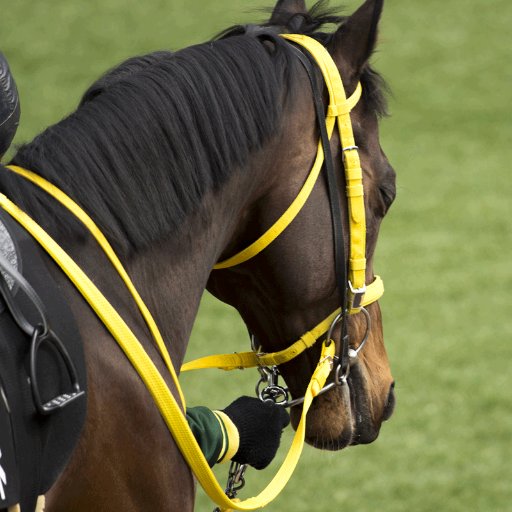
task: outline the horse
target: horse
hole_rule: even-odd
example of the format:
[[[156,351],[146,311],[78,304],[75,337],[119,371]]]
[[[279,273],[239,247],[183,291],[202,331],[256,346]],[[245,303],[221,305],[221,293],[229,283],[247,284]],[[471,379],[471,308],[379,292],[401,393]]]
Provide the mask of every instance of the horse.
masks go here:
[[[316,155],[318,136],[310,81],[294,47],[278,35],[285,33],[305,34],[325,45],[342,75],[347,97],[362,83],[362,97],[351,114],[364,175],[366,230],[367,283],[373,282],[373,257],[380,224],[395,197],[395,174],[379,144],[378,119],[385,113],[384,82],[368,63],[375,46],[383,0],[368,0],[353,14],[345,18],[324,10],[323,1],[308,11],[303,0],[279,0],[267,23],[229,28],[213,41],[174,52],[158,52],[129,60],[105,75],[89,88],[76,111],[19,148],[11,163],[32,170],[62,189],[86,210],[106,234],[159,325],[177,373],[181,366],[204,289],[236,308],[264,352],[280,351],[339,306],[341,283],[337,280],[330,202],[326,180],[318,180],[306,204],[285,231],[255,258],[234,267],[214,269],[215,265],[247,246],[271,226],[298,194]],[[59,269],[48,260],[47,271],[59,285],[77,321],[84,344],[88,389],[85,425],[68,464],[46,496],[46,512],[105,510],[194,510],[194,477],[139,377],[103,325]],[[353,349],[367,336],[364,351],[351,363],[345,386],[335,386],[317,397],[308,413],[306,439],[313,447],[334,450],[375,441],[382,422],[390,417],[394,406],[394,384],[384,346],[380,308],[376,301],[368,307],[371,330],[363,314],[350,315],[345,324]],[[59,242],[96,283],[133,330],[177,397],[177,390],[132,299],[97,244],[61,206],[28,181],[2,167],[0,174],[0,191],[19,205]],[[293,397],[302,397],[320,354],[316,345],[279,368]],[[343,168],[341,144],[336,133],[331,140],[332,158],[338,169]],[[344,212],[348,209],[341,173],[336,192]],[[345,253],[349,243],[347,213],[342,214]],[[301,404],[291,408],[292,424],[297,427]],[[339,324],[331,332],[338,349],[342,343]],[[339,26],[332,34],[321,30],[330,22]]]

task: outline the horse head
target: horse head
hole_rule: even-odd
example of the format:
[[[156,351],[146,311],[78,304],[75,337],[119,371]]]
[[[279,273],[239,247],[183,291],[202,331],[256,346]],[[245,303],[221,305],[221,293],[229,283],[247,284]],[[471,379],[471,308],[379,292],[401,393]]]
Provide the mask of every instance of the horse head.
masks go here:
[[[216,296],[237,308],[264,353],[283,350],[339,307],[344,285],[338,282],[333,254],[334,240],[329,195],[325,179],[319,179],[301,211],[282,234],[254,258],[232,267],[212,271],[207,288]],[[358,84],[362,84],[362,98],[350,114],[363,171],[364,203],[366,218],[366,284],[373,282],[373,257],[380,224],[395,196],[395,174],[379,144],[378,119],[385,109],[380,89],[383,85],[380,78],[369,66],[368,62],[376,44],[378,23],[383,5],[383,0],[367,0],[352,16],[345,18],[322,17],[307,9],[302,0],[279,0],[265,29],[276,33],[302,33],[317,39],[326,47],[341,75],[347,97],[353,94]],[[334,387],[316,398],[308,415],[306,436],[309,443],[320,448],[336,450],[346,446],[371,442],[376,439],[382,422],[390,417],[394,406],[393,381],[384,345],[381,314],[378,303],[374,302],[368,308],[366,317],[363,313],[348,315],[344,321],[352,350],[356,350],[367,335],[367,340],[358,357],[351,360],[346,384]],[[298,194],[315,159],[319,136],[315,121],[315,110],[308,76],[301,66],[297,65],[294,82],[288,97],[277,142],[264,157],[270,168],[268,188],[250,200],[221,258],[227,258],[239,251],[273,225]],[[278,367],[293,397],[302,397],[321,354],[319,342],[296,358]],[[349,251],[348,203],[345,194],[342,148],[336,129],[330,145],[338,177],[338,193],[341,204],[345,254]],[[317,31],[324,22],[341,22],[341,26],[331,35]],[[331,333],[340,353],[342,330],[337,324]],[[297,425],[300,414],[300,405],[292,408],[292,422]],[[265,42],[270,52],[276,43],[266,38]]]
[[[151,338],[168,346],[169,388],[178,390],[173,365],[181,365],[204,285],[215,295],[238,309],[262,352],[281,352],[330,317],[329,325],[297,356],[278,366],[292,395],[292,420],[297,426],[303,397],[315,369],[334,364],[326,387],[306,396],[316,395],[307,415],[306,439],[311,445],[333,450],[374,440],[394,406],[393,381],[383,342],[381,313],[374,294],[366,312],[358,307],[366,283],[374,291],[373,257],[380,224],[395,195],[394,173],[379,144],[378,118],[385,111],[380,77],[367,64],[375,45],[383,0],[367,0],[351,17],[341,18],[322,11],[322,1],[308,12],[302,0],[279,0],[268,23],[230,29],[218,40],[173,53],[159,52],[128,60],[89,88],[77,110],[18,150],[12,164],[33,170],[85,207],[122,259],[159,325],[162,334],[149,336],[144,321],[153,326],[137,300],[143,320],[133,303],[133,290],[118,291],[119,281],[102,251],[75,220],[62,216],[54,198],[21,176],[0,172],[0,187],[6,206],[10,200],[39,222],[101,286],[103,292],[141,337],[141,344],[163,369]],[[192,510],[194,486],[190,471],[145,389],[122,352],[115,347],[107,331],[74,289],[65,289],[83,333],[90,389],[85,430],[65,474],[50,493],[48,510],[122,509],[156,508]],[[333,95],[322,79],[326,72],[315,67],[300,47],[303,35],[320,48],[336,76],[343,77],[341,102],[331,103]],[[251,257],[230,265],[224,263],[266,233],[302,195],[306,183],[310,184],[306,198],[273,240]],[[165,457],[154,457],[150,470],[161,475],[159,479],[144,478],[143,490],[125,493],[133,474],[140,475],[142,456],[163,453],[166,446]],[[109,483],[103,497],[89,490],[98,482]],[[115,464],[102,464],[105,445],[111,448]],[[358,183],[353,186],[350,164],[357,160]],[[322,32],[322,26],[333,22],[341,26],[333,33]],[[59,282],[71,286],[56,268],[48,266]],[[125,447],[140,439],[139,457]],[[338,172],[323,172],[319,155],[324,154],[324,167]],[[342,119],[351,127],[348,143]],[[327,359],[321,351],[328,344],[332,353]],[[106,414],[123,405],[119,414]],[[362,253],[354,259],[353,247]],[[342,135],[334,130],[335,118]]]

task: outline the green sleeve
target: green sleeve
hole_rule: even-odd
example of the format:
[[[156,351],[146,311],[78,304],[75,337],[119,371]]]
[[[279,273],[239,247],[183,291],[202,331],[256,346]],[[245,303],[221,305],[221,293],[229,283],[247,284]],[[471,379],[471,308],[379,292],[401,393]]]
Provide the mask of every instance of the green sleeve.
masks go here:
[[[187,408],[186,415],[188,422],[193,434],[210,466],[211,467],[220,459],[221,452],[225,451],[226,435],[217,418],[211,410],[202,406]]]

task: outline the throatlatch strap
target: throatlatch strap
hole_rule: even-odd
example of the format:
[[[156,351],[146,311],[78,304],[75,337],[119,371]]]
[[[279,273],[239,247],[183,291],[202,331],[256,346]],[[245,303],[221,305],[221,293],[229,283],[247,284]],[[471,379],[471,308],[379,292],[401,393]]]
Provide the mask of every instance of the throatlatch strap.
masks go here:
[[[313,167],[297,197],[279,219],[257,240],[245,249],[231,257],[214,265],[215,270],[230,268],[250,260],[265,249],[287,228],[300,212],[310,195],[319,176],[325,158],[322,141],[319,140],[317,154]],[[351,97],[342,104],[341,102],[336,106],[340,111],[348,110],[349,113],[357,103],[361,96],[361,84],[359,84]],[[329,138],[332,136],[336,118],[329,114],[325,121],[326,130]],[[328,112],[331,112],[334,107],[330,104]],[[288,35],[283,35],[282,37],[292,40]],[[334,64],[331,57],[332,66]]]
[[[312,169],[299,193],[292,203],[274,225],[252,244],[237,254],[225,260],[214,265],[213,269],[217,270],[229,268],[245,262],[251,259],[261,252],[273,242],[290,224],[300,212],[310,195],[321,171],[324,159],[324,154],[321,141],[318,145],[317,155]],[[326,126],[329,137],[332,135],[335,124],[335,118],[326,118]]]
[[[349,310],[350,314],[358,313],[361,308],[378,300],[384,294],[384,286],[381,278],[377,275],[371,284],[366,287],[366,227],[362,178],[362,171],[352,129],[350,114],[362,95],[362,85],[358,84],[353,94],[347,99],[339,72],[327,50],[314,39],[304,35],[289,34],[281,36],[307,49],[320,68],[329,94],[329,103],[325,125],[328,138],[332,136],[335,119],[337,119],[345,167],[346,189],[349,208],[350,255],[349,260],[349,282],[354,290],[365,290],[359,305]],[[216,265],[213,269],[224,269],[246,262],[270,245],[296,217],[311,194],[325,159],[327,163],[322,137],[318,144],[317,156],[313,167],[298,196],[278,221],[254,243],[236,255]],[[308,332],[287,349],[276,353],[259,355],[252,352],[208,356],[185,363],[182,367],[182,371],[187,371],[206,368],[218,368],[228,370],[265,365],[279,365],[294,358],[311,345],[304,343],[304,339],[310,340]],[[315,331],[319,337],[326,333],[329,327],[328,322],[340,312],[339,309],[311,331]],[[318,326],[322,326],[326,329],[318,335]]]
[[[350,250],[349,255],[349,280],[352,290],[363,291],[365,287],[366,273],[366,226],[362,172],[359,156],[353,133],[350,113],[361,97],[362,89],[360,82],[351,97],[347,99],[339,72],[330,55],[322,44],[308,36],[295,34],[284,34],[283,38],[296,43],[308,50],[314,58],[322,73],[329,93],[330,103],[328,107],[326,123],[327,131],[330,139],[333,129],[333,124],[337,122],[343,154],[349,214]],[[323,164],[324,154],[320,141],[315,163],[303,187],[296,198],[282,216],[255,242],[239,253],[215,265],[214,269],[225,269],[244,263],[258,254],[271,244],[288,226],[296,217],[304,205],[312,191]],[[360,306],[355,306],[348,312],[352,314],[360,312]]]

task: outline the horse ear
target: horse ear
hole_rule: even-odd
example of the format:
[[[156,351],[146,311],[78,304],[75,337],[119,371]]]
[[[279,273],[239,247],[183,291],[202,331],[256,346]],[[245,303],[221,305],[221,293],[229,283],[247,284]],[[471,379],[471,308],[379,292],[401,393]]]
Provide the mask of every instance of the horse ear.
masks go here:
[[[307,9],[305,0],[278,0],[270,19],[270,25],[278,25],[285,26],[289,21],[292,16],[296,14],[307,14]]]
[[[334,59],[346,77],[350,80],[357,80],[370,57],[375,47],[377,38],[378,26],[382,11],[384,0],[366,0],[364,4],[351,16],[346,20],[334,35],[329,47]]]

